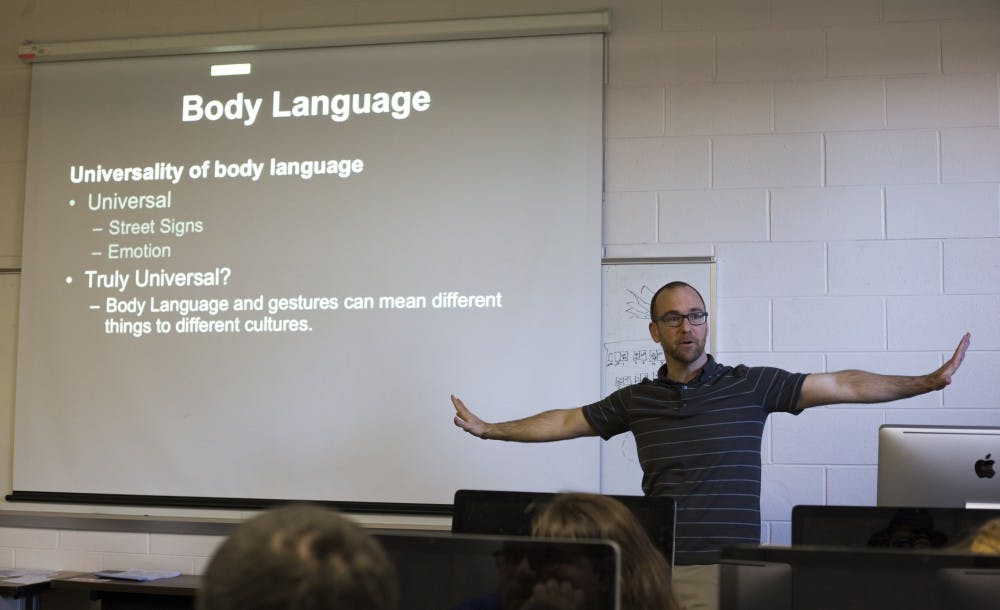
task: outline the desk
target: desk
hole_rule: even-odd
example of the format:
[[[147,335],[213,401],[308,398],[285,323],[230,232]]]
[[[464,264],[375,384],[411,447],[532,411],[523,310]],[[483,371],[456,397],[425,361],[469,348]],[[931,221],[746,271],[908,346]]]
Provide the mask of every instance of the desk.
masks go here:
[[[100,599],[102,610],[137,610],[141,609],[160,610],[193,610],[195,597],[201,582],[201,576],[183,575],[172,578],[141,582],[102,578],[89,574],[77,574],[73,576],[53,580],[51,584],[52,589],[86,592],[90,599]]]
[[[739,545],[722,550],[719,606],[723,610],[842,610],[846,608],[857,610],[995,610],[1000,596],[1000,556],[970,555],[961,553],[907,549],[879,549],[844,547],[775,547]]]
[[[3,599],[0,608],[17,608],[27,610],[35,610],[38,606],[38,595],[42,592],[49,589],[51,583],[46,581],[29,585],[13,584],[5,582],[0,582],[0,595]]]
[[[52,579],[42,581],[29,584],[19,584],[4,580],[0,581],[0,597],[4,598],[3,608],[21,608],[25,610],[35,610],[39,605],[38,599],[40,595],[51,588]],[[67,578],[79,575],[79,572],[57,572],[53,578]],[[15,603],[5,603],[11,600]]]

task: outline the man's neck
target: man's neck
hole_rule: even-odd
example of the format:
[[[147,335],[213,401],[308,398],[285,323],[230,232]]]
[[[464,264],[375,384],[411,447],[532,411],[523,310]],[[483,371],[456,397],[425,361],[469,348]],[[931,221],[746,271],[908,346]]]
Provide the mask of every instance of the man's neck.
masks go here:
[[[696,378],[707,363],[708,359],[707,354],[703,354],[697,360],[691,363],[683,363],[671,360],[667,360],[667,379],[676,383],[685,384]]]

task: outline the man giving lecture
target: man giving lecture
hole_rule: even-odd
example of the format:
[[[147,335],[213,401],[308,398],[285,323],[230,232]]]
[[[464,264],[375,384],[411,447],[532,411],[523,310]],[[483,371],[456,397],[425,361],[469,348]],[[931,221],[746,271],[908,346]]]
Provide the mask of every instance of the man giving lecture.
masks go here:
[[[792,373],[771,367],[725,366],[704,351],[709,327],[705,302],[695,287],[683,282],[671,282],[658,289],[651,301],[649,334],[662,348],[666,360],[655,378],[617,390],[602,400],[583,407],[549,410],[521,419],[499,423],[484,422],[453,395],[454,424],[478,438],[528,442],[552,441],[599,434],[604,440],[629,430],[633,433],[643,474],[642,489],[646,495],[670,495],[677,501],[676,564],[716,564],[722,548],[737,543],[760,542],[760,443],[766,417],[773,412],[799,413],[808,407],[841,403],[874,403],[898,400],[947,387],[962,362],[970,342],[970,334],[964,334],[952,357],[933,373],[920,376],[883,375],[857,370],[809,374]]]

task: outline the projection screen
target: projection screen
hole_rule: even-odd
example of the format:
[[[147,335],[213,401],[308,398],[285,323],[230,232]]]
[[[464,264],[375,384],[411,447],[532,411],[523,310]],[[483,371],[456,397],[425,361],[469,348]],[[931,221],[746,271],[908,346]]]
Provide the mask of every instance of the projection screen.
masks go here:
[[[453,426],[449,394],[457,394],[487,420],[515,419],[543,408],[578,406],[600,397],[600,349],[603,36],[590,34],[34,64],[32,74],[15,416],[13,498],[24,493],[295,499],[384,504],[450,504],[455,489],[598,490],[600,459],[597,439],[544,444],[509,444],[477,440]],[[213,66],[247,64],[250,73],[211,77]]]

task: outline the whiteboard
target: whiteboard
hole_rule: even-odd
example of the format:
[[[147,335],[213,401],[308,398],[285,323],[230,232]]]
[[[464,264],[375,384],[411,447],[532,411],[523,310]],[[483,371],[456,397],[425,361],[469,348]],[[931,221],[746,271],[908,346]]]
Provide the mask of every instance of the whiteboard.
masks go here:
[[[710,331],[715,315],[715,263],[710,259],[685,259],[627,260],[623,261],[605,260],[602,266],[603,306],[602,394],[606,395],[620,388],[654,376],[665,360],[660,346],[652,341],[648,331],[650,299],[661,286],[672,281],[684,281],[695,287],[705,298],[709,314],[710,329],[707,346],[709,353],[715,352],[714,334]],[[642,471],[637,458],[635,442],[632,434],[620,434],[601,445],[601,486],[603,494],[642,495],[641,485]]]

